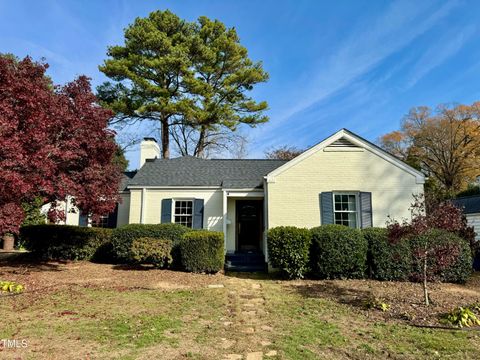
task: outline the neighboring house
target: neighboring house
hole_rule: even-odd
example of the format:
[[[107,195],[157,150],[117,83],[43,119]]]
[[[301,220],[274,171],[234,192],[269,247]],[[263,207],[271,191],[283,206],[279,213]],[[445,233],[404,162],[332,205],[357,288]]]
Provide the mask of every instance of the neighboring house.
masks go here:
[[[125,176],[121,189],[122,200],[112,217],[116,219],[116,226],[132,223],[151,224],[175,222],[196,229],[201,228],[223,232],[225,236],[225,247],[227,254],[227,264],[258,261],[263,267],[268,256],[266,241],[266,229],[278,226],[293,226],[310,228],[324,224],[340,224],[356,228],[376,226],[383,227],[389,216],[399,220],[410,217],[409,207],[413,201],[413,194],[423,193],[424,175],[371,143],[347,130],[342,129],[290,161],[259,159],[224,160],[183,157],[171,159],[160,159],[160,148],[153,138],[145,138],[141,145],[141,162],[139,171]]]
[[[83,214],[77,207],[73,205],[72,199],[69,195],[65,201],[59,201],[57,205],[58,210],[64,211],[65,216],[65,220],[56,222],[59,224],[64,225],[89,226],[111,228],[117,227],[117,223],[128,223],[128,216],[126,220],[121,218],[117,220],[119,203],[114,211],[107,215],[103,216],[97,221],[94,222],[87,214]],[[124,191],[128,182],[136,173],[136,171],[123,172],[123,175],[119,185],[120,196],[122,200],[122,204],[128,206],[129,197],[129,193]],[[42,206],[40,212],[47,218],[48,211],[51,207],[51,203],[49,203]]]
[[[480,195],[474,195],[472,196],[468,196],[462,197],[452,200],[454,204],[458,207],[462,209],[467,219],[468,225],[473,227],[475,232],[475,239],[480,242]],[[474,258],[474,262],[473,266],[476,271],[480,271],[480,255],[478,252]]]
[[[471,196],[462,197],[452,200],[455,205],[462,209],[467,219],[468,224],[473,227],[476,234],[476,240],[480,241],[480,195],[475,195]]]

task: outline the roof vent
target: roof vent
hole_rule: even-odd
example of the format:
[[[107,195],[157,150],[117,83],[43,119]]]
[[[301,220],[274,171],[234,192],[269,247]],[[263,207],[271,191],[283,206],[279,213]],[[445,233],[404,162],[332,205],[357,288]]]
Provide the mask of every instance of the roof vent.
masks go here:
[[[351,142],[347,139],[342,137],[331,144],[327,146],[333,148],[348,148],[346,147],[353,148],[358,148],[360,147],[356,145]]]

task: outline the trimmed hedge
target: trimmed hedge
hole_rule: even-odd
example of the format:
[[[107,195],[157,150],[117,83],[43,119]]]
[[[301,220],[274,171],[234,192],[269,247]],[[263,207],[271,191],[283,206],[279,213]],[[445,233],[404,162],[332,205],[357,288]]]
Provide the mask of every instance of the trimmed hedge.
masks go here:
[[[172,262],[171,249],[172,251],[172,241],[170,240],[161,239],[146,237],[136,239],[132,241],[131,252],[135,261],[141,264],[151,264],[160,268],[168,267]]]
[[[222,232],[216,232],[204,230],[199,230],[197,231],[191,231],[183,235],[183,238],[180,243],[181,264],[184,269],[188,271],[195,272],[215,273],[223,269],[225,257],[224,250],[224,236]]]
[[[310,255],[312,272],[315,276],[326,279],[349,278],[363,278],[365,274],[367,254],[367,242],[360,230],[351,228],[341,225],[330,224],[311,229],[312,235],[312,243]]]
[[[20,237],[23,245],[36,256],[43,259],[76,260],[111,261],[113,257],[111,239],[112,229],[47,224],[45,225],[35,225],[25,226],[20,229]]]
[[[441,229],[431,229],[424,235],[410,238],[410,244],[412,249],[412,253],[415,254],[416,249],[422,248],[422,242],[427,236],[431,243],[430,247],[438,246],[440,249],[446,245],[454,246],[458,247],[459,252],[455,261],[445,269],[441,270],[438,270],[440,268],[435,258],[430,257],[429,262],[430,269],[437,269],[434,273],[430,272],[430,276],[444,282],[465,283],[470,276],[473,270],[473,263],[471,249],[469,244],[467,241],[452,233]],[[422,273],[423,263],[413,257],[412,278],[417,281],[420,273]]]
[[[165,224],[129,224],[113,230],[112,239],[113,250],[118,259],[122,261],[129,262],[134,261],[131,249],[132,244],[135,239],[146,237],[163,239],[172,241],[172,247],[173,267],[178,267],[180,263],[179,244],[184,234],[192,230],[182,225],[171,223],[167,223]]]
[[[367,260],[369,277],[378,280],[386,280],[390,281],[395,280],[408,280],[411,272],[412,260],[412,254],[409,242],[405,239],[401,239],[395,242],[390,241],[388,237],[388,230],[384,228],[366,228],[361,231],[368,244]]]
[[[305,274],[308,270],[309,254],[311,243],[311,232],[307,229],[299,228],[291,226],[282,226],[273,228],[268,231],[267,239],[269,259],[270,264],[275,268],[279,268],[283,275],[288,278],[293,279],[303,278]]]

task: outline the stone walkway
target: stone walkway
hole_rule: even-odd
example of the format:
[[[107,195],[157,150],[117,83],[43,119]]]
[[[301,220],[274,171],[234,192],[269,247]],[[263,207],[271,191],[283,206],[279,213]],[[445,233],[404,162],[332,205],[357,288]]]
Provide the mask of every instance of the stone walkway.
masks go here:
[[[231,336],[231,338],[223,338],[221,346],[225,353],[224,360],[239,360],[243,359],[248,360],[276,359],[277,351],[272,348],[272,344],[270,340],[270,334],[273,329],[265,323],[266,312],[265,307],[265,299],[262,285],[251,279],[233,278],[225,285],[228,292],[228,309],[229,313],[223,324],[226,328],[226,334]],[[235,350],[245,349],[246,347],[248,351],[241,353]]]

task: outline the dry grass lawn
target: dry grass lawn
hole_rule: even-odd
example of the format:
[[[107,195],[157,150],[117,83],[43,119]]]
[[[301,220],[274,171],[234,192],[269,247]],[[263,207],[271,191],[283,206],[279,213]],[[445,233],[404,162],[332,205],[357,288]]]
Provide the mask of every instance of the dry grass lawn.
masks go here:
[[[477,275],[467,285],[437,284],[432,287],[433,306],[427,310],[421,305],[421,285],[408,283],[364,281],[280,281],[265,275],[235,274],[200,275],[169,271],[126,267],[84,262],[51,262],[38,264],[4,258],[0,258],[0,280],[18,281],[26,286],[26,291],[21,295],[0,297],[1,326],[0,339],[27,339],[27,348],[0,348],[0,359],[244,359],[248,356],[267,359],[385,359],[480,358],[480,333],[477,329],[466,331],[416,327],[411,325],[438,325],[438,315],[456,306],[469,304],[480,300],[480,279]],[[375,296],[391,306],[388,312],[364,309],[364,300]]]

